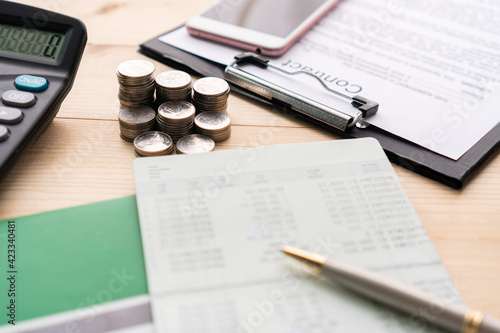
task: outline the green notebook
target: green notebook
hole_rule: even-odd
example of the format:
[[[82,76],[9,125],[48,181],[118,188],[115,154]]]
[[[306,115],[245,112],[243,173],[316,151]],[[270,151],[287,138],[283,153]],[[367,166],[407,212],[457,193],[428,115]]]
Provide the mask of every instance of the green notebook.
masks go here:
[[[123,198],[8,220],[0,221],[0,256],[1,266],[0,291],[2,304],[0,304],[1,326],[11,319],[6,315],[12,298],[15,302],[15,322],[65,311],[82,308],[102,303],[147,293],[147,285],[139,223],[135,196]],[[15,221],[15,261],[8,262],[9,229],[7,221]],[[11,288],[14,281],[15,297],[9,297]],[[16,279],[7,280],[14,274]],[[14,263],[14,269],[8,267]]]

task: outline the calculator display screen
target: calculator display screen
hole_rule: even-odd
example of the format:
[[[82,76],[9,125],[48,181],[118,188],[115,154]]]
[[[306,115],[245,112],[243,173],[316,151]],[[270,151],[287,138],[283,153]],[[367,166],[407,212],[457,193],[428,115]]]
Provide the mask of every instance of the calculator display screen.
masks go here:
[[[0,51],[4,51],[19,54],[27,55],[49,59],[58,59],[62,47],[65,39],[65,33],[47,31],[11,25],[0,23]]]

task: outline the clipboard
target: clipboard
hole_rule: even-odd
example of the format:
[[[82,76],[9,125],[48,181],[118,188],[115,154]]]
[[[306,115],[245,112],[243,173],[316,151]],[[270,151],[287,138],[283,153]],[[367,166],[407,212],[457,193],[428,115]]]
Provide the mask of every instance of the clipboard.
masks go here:
[[[304,116],[282,101],[275,99],[269,99],[257,93],[230,83],[232,90],[236,92],[250,97],[267,104],[273,105],[282,110],[295,113],[313,123],[344,137],[353,138],[373,137],[379,141],[391,162],[419,174],[456,189],[462,188],[472,177],[475,172],[490,157],[495,154],[500,143],[500,125],[499,123],[459,159],[455,161],[392,134],[375,126],[370,126],[363,128],[353,126],[347,131],[326,124],[320,120]],[[172,67],[184,70],[193,74],[225,78],[226,66],[207,60],[164,43],[158,38],[171,31],[167,31],[141,44],[139,52],[147,56]]]
[[[326,85],[323,81],[312,73],[300,70],[294,71],[288,71],[276,66],[271,63],[269,58],[250,52],[245,52],[235,56],[231,64],[226,67],[224,71],[224,77],[226,81],[246,91],[263,97],[272,102],[274,101],[294,111],[314,119],[343,132],[349,131],[356,126],[364,128],[360,120],[374,115],[378,111],[379,103],[360,95],[352,97],[332,89]],[[340,98],[350,102],[351,106],[358,110],[356,116],[352,116],[339,110],[313,100],[297,92],[286,89],[276,84],[263,79],[247,72],[240,66],[248,64],[266,69],[278,71],[286,75],[306,75],[315,78],[326,90]]]

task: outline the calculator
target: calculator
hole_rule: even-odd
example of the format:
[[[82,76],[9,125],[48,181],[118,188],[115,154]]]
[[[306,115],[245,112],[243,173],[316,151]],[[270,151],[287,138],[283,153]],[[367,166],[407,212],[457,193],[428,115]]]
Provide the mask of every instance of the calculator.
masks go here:
[[[84,24],[79,20],[53,12],[22,4],[6,1],[0,1],[0,178],[4,177],[24,149],[39,136],[56,115],[62,103],[72,86],[87,40],[87,32]]]

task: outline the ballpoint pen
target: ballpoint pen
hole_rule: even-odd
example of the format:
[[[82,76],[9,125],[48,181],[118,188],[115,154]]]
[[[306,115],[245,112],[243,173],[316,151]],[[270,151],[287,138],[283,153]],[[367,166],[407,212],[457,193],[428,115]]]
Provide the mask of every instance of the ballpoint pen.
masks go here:
[[[500,320],[484,314],[477,310],[469,309],[466,305],[458,304],[444,304],[431,294],[415,287],[373,271],[364,268],[328,258],[324,256],[297,248],[286,246],[282,251],[287,255],[304,264],[317,272],[322,274],[339,285],[384,304],[391,306],[396,309],[412,314],[418,314],[418,318],[426,320],[430,323],[453,332],[472,333],[500,333]],[[419,311],[422,309],[434,309],[434,311]]]

